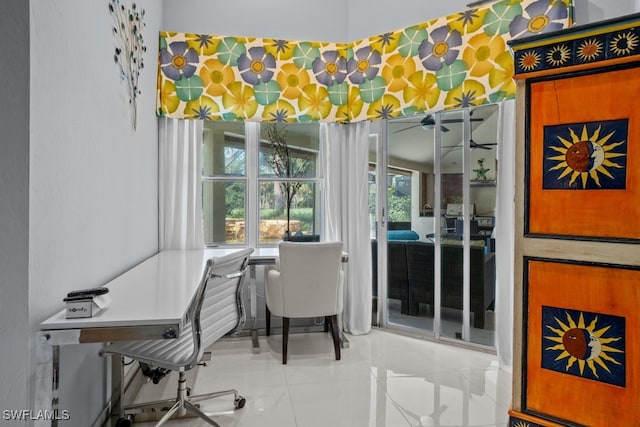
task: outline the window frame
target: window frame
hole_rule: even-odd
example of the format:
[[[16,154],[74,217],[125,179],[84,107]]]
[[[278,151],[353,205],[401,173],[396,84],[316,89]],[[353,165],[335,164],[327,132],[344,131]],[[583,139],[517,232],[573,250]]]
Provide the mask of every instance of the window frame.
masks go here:
[[[324,212],[322,198],[324,187],[324,180],[322,163],[324,144],[318,133],[318,151],[302,148],[302,150],[314,154],[315,177],[301,177],[293,178],[279,177],[275,175],[260,175],[260,146],[266,142],[260,138],[260,122],[245,122],[244,132],[245,154],[245,175],[205,175],[203,166],[201,176],[201,186],[206,182],[245,182],[245,212],[244,216],[245,228],[245,241],[241,243],[213,242],[205,242],[205,247],[228,247],[247,246],[256,248],[261,247],[275,247],[279,243],[261,243],[259,226],[260,222],[260,188],[263,183],[272,182],[276,184],[283,182],[299,182],[315,184],[314,207],[314,228],[322,238],[323,218]],[[241,138],[240,134],[233,137]],[[206,207],[203,202],[203,212]]]

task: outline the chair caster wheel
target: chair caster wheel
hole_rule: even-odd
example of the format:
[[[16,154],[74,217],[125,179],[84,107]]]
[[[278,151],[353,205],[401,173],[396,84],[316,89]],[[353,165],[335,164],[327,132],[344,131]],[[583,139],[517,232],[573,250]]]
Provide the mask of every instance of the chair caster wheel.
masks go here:
[[[244,407],[246,403],[246,399],[243,397],[241,396],[234,400],[234,405],[235,409],[240,409]]]
[[[131,427],[132,423],[132,421],[130,417],[124,417],[126,418],[121,418],[116,421],[115,427]]]

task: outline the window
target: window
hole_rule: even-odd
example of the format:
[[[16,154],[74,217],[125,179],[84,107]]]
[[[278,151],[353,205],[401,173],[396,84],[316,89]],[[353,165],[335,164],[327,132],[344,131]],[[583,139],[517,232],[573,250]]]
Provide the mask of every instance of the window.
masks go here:
[[[247,160],[245,141],[245,127],[243,123],[223,122],[217,123],[205,122],[204,127],[202,154],[202,195],[204,240],[206,244],[244,244],[246,240],[244,227],[246,218],[247,170],[246,166]]]
[[[406,222],[411,221],[412,187],[412,179],[410,171],[393,168],[389,167],[387,175],[388,211],[387,217],[390,222]],[[375,219],[375,213],[373,210],[375,206],[376,194],[376,168],[375,164],[369,164],[369,203],[370,215]]]
[[[203,140],[203,165],[202,172],[204,237],[206,245],[221,245],[244,244],[255,246],[274,244],[291,236],[291,240],[319,240],[321,232],[321,193],[322,181],[319,165],[320,144],[319,139],[319,124],[290,124],[218,122],[205,122]],[[252,223],[258,226],[251,228]]]
[[[387,174],[388,202],[388,222],[411,222],[411,207],[412,203],[411,192],[411,172],[397,169],[389,168]]]

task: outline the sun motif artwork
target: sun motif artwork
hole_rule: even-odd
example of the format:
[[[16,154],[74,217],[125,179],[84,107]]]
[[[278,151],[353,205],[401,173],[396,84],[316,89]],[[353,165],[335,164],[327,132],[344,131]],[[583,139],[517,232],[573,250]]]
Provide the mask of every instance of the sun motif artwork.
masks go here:
[[[542,306],[542,368],[619,386],[625,388],[625,318],[606,314],[585,312],[567,309]]]
[[[514,420],[511,427],[542,427],[541,425],[536,423],[525,421],[518,420]]]
[[[628,126],[628,119],[544,126],[543,189],[626,189],[626,174]]]

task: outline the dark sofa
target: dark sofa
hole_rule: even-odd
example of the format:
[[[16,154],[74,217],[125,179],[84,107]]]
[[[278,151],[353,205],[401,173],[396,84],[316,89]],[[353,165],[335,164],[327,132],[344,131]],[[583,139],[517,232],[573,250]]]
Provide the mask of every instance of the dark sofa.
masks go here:
[[[428,242],[412,241],[388,241],[388,298],[401,300],[401,310],[402,314],[417,315],[419,303],[426,304],[432,311],[434,302],[434,245]],[[485,254],[483,247],[473,245],[470,249],[470,311],[474,313],[473,327],[484,328],[485,311],[493,306],[495,295],[495,260],[494,253]],[[442,307],[462,310],[463,298],[463,248],[457,241],[442,245],[442,268],[441,303]],[[372,240],[373,265],[377,266],[377,241]],[[373,294],[377,296],[377,269],[373,268]]]

